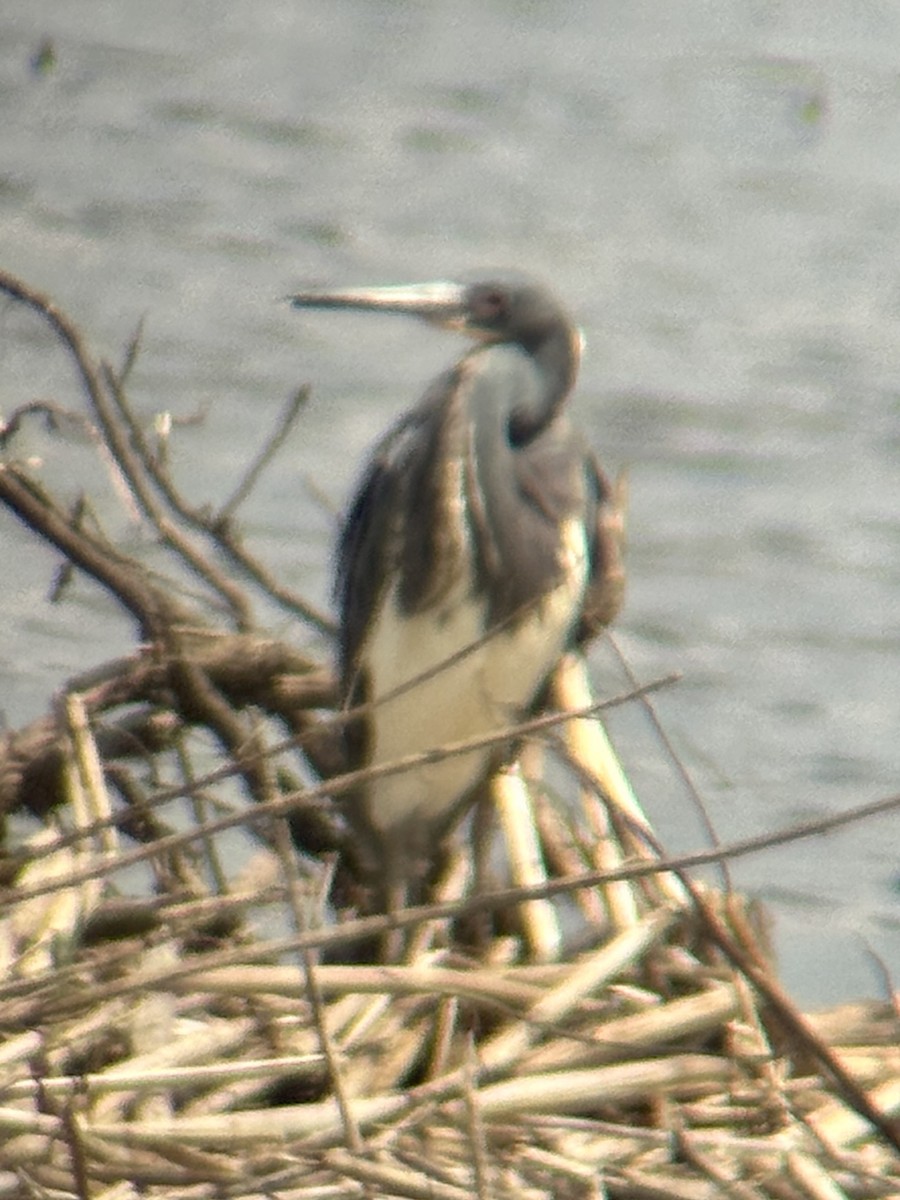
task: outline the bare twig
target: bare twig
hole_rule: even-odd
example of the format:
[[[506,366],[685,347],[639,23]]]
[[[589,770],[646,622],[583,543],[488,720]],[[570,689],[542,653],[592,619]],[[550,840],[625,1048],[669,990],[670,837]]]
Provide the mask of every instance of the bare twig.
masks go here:
[[[84,529],[76,528],[49,497],[18,466],[7,464],[0,468],[0,499],[28,526],[59,549],[77,566],[90,575],[105,588],[137,619],[143,636],[151,641],[164,640],[173,624],[196,622],[196,616],[178,605],[171,596],[152,586],[131,559]]]
[[[132,411],[122,387],[122,378],[114,374],[108,364],[103,364],[104,376],[121,417],[129,432],[130,441],[141,467],[163,498],[171,514],[176,515],[192,528],[211,538],[215,546],[234,563],[268,596],[282,607],[322,632],[331,634],[334,630],[334,623],[311,604],[279,583],[242,544],[229,518],[233,509],[246,494],[286,437],[308,394],[308,389],[301,388],[292,398],[272,438],[251,467],[247,477],[226,507],[226,511],[211,516],[207,508],[190,505],[177,489],[167,470],[164,458],[153,451]],[[216,571],[217,586],[226,578]]]
[[[478,1081],[478,1057],[471,1034],[466,1040],[466,1056],[463,1068],[463,1094],[466,1130],[471,1151],[474,1193],[478,1200],[491,1200],[492,1195],[489,1164],[484,1126],[479,1107],[477,1087]]]
[[[309,400],[310,389],[307,384],[296,390],[288,401],[268,439],[248,468],[229,498],[220,508],[212,522],[214,526],[220,527],[229,523],[237,508],[247,497],[266,466],[272,459],[291,432],[298,416]]]
[[[655,705],[650,697],[642,696],[641,703],[651,722],[655,733],[681,780],[687,793],[691,798],[706,830],[711,846],[716,847],[719,843],[719,839],[706,804],[684,761],[672,742],[660,719]],[[639,681],[620,646],[617,638],[607,629],[606,637],[626,675],[627,680],[632,687],[638,686]],[[727,862],[723,860],[718,866],[724,889],[730,890],[732,886]]]
[[[142,316],[126,346],[122,363],[118,370],[117,377],[120,386],[124,386],[131,374],[137,361],[142,346],[145,320]]]
[[[247,628],[251,622],[249,604],[242,591],[216,568],[166,515],[156,501],[140,456],[134,452],[127,431],[120,418],[110,388],[114,378],[109,369],[97,364],[90,353],[80,332],[70,318],[50,299],[7,272],[0,271],[0,290],[38,313],[49,324],[71,356],[104,442],[127,483],[140,509],[158,530],[164,542],[226,601],[240,628]]]

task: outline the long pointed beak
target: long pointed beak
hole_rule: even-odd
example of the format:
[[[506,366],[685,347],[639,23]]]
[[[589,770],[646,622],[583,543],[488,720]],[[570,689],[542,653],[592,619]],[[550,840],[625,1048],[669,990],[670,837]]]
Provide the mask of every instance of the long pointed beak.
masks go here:
[[[311,308],[352,309],[391,312],[414,316],[441,325],[459,327],[464,319],[466,288],[461,284],[441,281],[427,284],[371,287],[327,288],[311,288],[288,297],[295,308]]]

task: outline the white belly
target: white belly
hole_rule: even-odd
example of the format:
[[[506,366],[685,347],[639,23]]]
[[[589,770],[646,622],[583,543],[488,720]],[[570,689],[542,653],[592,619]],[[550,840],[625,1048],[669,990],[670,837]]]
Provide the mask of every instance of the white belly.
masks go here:
[[[470,581],[464,581],[441,609],[407,618],[399,614],[393,593],[388,595],[366,641],[363,664],[369,675],[373,702],[418,676],[434,671],[429,677],[377,705],[369,716],[371,763],[382,764],[454,742],[498,731],[516,722],[559,657],[581,606],[587,575],[587,553],[583,526],[574,520],[564,528],[565,569],[562,582],[545,596],[524,619],[446,667],[440,665],[484,636],[486,603],[472,600]],[[492,747],[457,755],[372,782],[366,794],[370,822],[385,833],[418,816],[436,820],[450,811],[486,772]]]

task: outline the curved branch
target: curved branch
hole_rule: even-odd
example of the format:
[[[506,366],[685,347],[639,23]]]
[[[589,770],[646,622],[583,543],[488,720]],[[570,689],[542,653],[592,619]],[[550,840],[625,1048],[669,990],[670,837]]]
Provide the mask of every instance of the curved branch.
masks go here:
[[[140,456],[133,449],[126,429],[107,390],[109,375],[93,359],[78,329],[67,315],[51,300],[10,274],[0,270],[0,290],[36,312],[46,320],[71,355],[103,439],[140,509],[160,533],[163,542],[223,598],[239,628],[246,629],[253,625],[249,602],[242,589],[215,567],[169,518],[158,502]]]
[[[281,446],[307,398],[309,388],[300,388],[288,402],[272,433],[232,495],[218,513],[212,515],[204,508],[188,504],[176,488],[166,467],[153,451],[132,411],[122,388],[122,377],[116,375],[108,364],[103,364],[103,373],[122,419],[129,431],[132,446],[144,469],[173,513],[211,539],[216,548],[236,565],[271,599],[283,608],[325,634],[334,635],[335,623],[315,606],[278,582],[245,547],[236,532],[232,519],[236,507],[247,494],[262,470]]]
[[[159,640],[173,623],[195,623],[197,615],[178,604],[168,593],[149,583],[143,568],[95,535],[74,526],[62,511],[19,466],[8,463],[0,465],[0,499],[27,526],[62,552],[70,561],[83,570],[110,592],[137,619],[142,636],[149,641]]]

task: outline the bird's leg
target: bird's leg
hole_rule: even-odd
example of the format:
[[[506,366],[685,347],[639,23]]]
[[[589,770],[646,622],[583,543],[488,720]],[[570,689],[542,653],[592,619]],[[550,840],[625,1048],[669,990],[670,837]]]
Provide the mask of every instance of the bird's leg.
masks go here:
[[[401,963],[405,957],[406,937],[404,929],[392,923],[385,932],[381,946],[381,957],[383,962],[392,964]],[[408,887],[405,880],[398,878],[388,879],[385,887],[384,898],[385,915],[389,918],[394,918],[406,909],[408,902]]]
[[[419,877],[418,831],[414,828],[396,828],[383,834],[381,864],[384,873],[380,887],[385,915],[389,918],[394,918],[406,910],[412,901],[413,882]],[[386,931],[382,944],[382,958],[385,962],[398,963],[403,961],[408,943],[407,931],[392,924]]]
[[[489,890],[491,865],[490,860],[493,836],[496,828],[494,802],[489,780],[479,785],[475,796],[471,824],[471,835],[473,848],[474,874],[473,890],[477,893]]]

